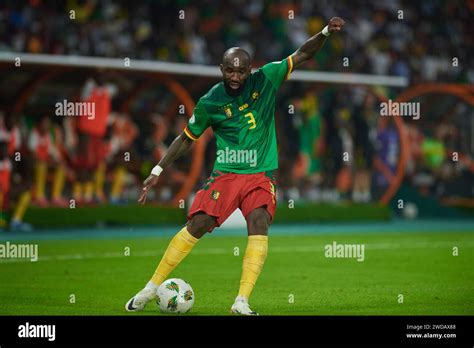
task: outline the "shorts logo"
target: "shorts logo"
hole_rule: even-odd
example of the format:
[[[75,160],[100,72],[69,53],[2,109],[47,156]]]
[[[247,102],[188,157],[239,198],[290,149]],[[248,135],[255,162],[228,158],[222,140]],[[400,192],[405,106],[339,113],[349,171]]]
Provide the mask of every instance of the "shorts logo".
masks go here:
[[[273,183],[270,183],[270,191],[272,195],[272,203],[275,204],[276,204],[275,197],[275,187]]]
[[[213,190],[211,193],[211,198],[216,201],[217,201],[220,195],[220,192],[216,190]]]

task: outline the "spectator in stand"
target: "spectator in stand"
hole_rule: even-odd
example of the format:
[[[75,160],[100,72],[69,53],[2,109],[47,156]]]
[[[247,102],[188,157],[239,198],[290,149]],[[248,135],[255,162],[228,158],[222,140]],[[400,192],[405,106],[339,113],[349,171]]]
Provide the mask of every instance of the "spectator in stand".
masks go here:
[[[474,80],[473,58],[468,48],[472,46],[470,15],[474,7],[473,2],[425,1],[395,1],[381,2],[360,0],[323,2],[305,0],[289,2],[268,3],[261,0],[220,2],[216,0],[208,0],[205,6],[198,6],[189,0],[178,2],[151,2],[140,4],[122,1],[70,1],[54,4],[44,1],[34,1],[19,5],[11,0],[0,4],[0,18],[5,18],[5,25],[0,27],[0,36],[6,48],[19,52],[42,53],[129,58],[205,64],[218,64],[224,47],[241,45],[250,51],[256,64],[269,61],[289,53],[300,45],[305,38],[321,30],[323,20],[335,14],[347,12],[353,29],[346,35],[328,42],[307,68],[330,71],[407,75],[414,83],[420,80],[437,81],[441,78],[449,82]],[[340,57],[348,57],[351,63],[346,67],[340,63]],[[452,57],[458,58],[459,66],[454,69]],[[262,41],[272,44],[264,49],[260,46]],[[72,10],[75,18],[69,18]]]

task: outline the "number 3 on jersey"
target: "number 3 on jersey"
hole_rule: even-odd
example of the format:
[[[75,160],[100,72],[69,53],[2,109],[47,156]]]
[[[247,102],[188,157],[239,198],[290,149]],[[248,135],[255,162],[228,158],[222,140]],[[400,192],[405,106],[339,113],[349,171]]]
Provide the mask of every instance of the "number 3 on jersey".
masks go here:
[[[256,121],[252,112],[249,112],[244,115],[245,118],[249,117],[249,119],[247,123],[252,125],[247,129],[251,130],[249,129],[254,129],[256,126]]]

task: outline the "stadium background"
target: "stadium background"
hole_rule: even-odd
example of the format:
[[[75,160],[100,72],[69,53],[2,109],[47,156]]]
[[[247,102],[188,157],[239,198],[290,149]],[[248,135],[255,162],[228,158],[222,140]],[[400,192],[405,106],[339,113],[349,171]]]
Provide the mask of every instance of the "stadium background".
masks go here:
[[[473,1],[317,1],[204,1],[199,6],[190,1],[144,1],[136,5],[125,1],[76,1],[54,2],[35,0],[21,2],[7,1],[0,3],[0,109],[4,117],[13,119],[21,141],[10,155],[13,168],[8,199],[2,199],[2,241],[37,241],[41,248],[39,270],[20,262],[1,262],[4,278],[16,273],[18,281],[1,287],[1,299],[11,298],[10,291],[25,285],[32,274],[49,275],[46,288],[52,287],[60,272],[52,266],[61,260],[75,283],[89,274],[92,261],[103,262],[106,268],[122,267],[123,248],[130,248],[138,260],[126,262],[131,271],[140,268],[141,277],[128,281],[120,296],[125,297],[151,272],[172,232],[185,221],[187,207],[211,170],[216,149],[210,131],[197,143],[191,154],[177,161],[165,174],[145,206],[135,204],[142,182],[173,140],[182,130],[195,102],[219,79],[217,67],[213,72],[201,65],[218,66],[223,51],[230,46],[242,46],[251,52],[254,67],[286,57],[324,26],[328,19],[337,15],[347,20],[344,32],[330,37],[315,58],[302,70],[331,72],[329,76],[286,81],[278,94],[276,113],[280,168],[277,175],[279,205],[273,227],[275,250],[273,267],[281,266],[295,278],[309,277],[306,297],[318,291],[310,287],[318,285],[326,302],[316,309],[276,307],[273,314],[308,314],[325,313],[374,314],[473,313],[472,266],[474,194],[473,165],[474,146],[472,30],[468,23],[474,9]],[[374,268],[367,267],[361,278],[353,278],[354,292],[362,292],[360,307],[350,307],[350,292],[341,304],[332,298],[334,289],[345,288],[338,277],[353,270],[351,263],[328,266],[321,246],[336,239],[373,246],[372,261],[387,269],[399,265],[401,283],[407,275],[419,300],[412,308],[369,306],[371,299],[387,296],[366,288]],[[55,104],[59,101],[84,101],[84,90],[91,80],[104,80],[113,90],[108,128],[101,167],[82,179],[72,159],[80,144],[74,127],[78,117],[55,116]],[[200,267],[211,266],[213,257],[220,257],[236,274],[217,271],[223,282],[237,282],[238,257],[226,261],[235,246],[244,247],[245,229],[237,216],[226,230],[216,230],[207,242],[209,255],[200,257],[201,266],[184,263],[181,275],[198,289],[213,273],[197,279]],[[3,314],[103,313],[84,304],[78,309],[40,305],[32,286],[21,295],[35,305],[27,309],[15,304],[5,307]],[[421,118],[380,116],[380,103],[389,100],[418,102]],[[33,139],[41,122],[47,122],[43,133],[53,149],[44,160],[38,159]],[[315,263],[315,273],[293,272],[290,266],[296,256]],[[445,293],[441,306],[426,306],[435,295],[427,297],[424,283],[430,282],[432,294]],[[211,301],[203,299],[197,313],[219,313]],[[389,76],[402,83],[375,83],[374,77]],[[327,282],[321,285],[316,269],[324,264]],[[256,292],[262,306],[272,304],[265,292]],[[187,65],[140,65],[146,61],[193,64]],[[11,225],[20,204],[24,212],[19,224]],[[456,259],[451,256],[453,246],[466,250]],[[283,287],[275,291],[285,300],[291,291]],[[390,288],[393,284],[385,272],[379,280]],[[352,73],[361,74],[362,82],[351,83]],[[108,313],[120,313],[112,300]],[[97,273],[94,287],[104,282]],[[263,276],[262,283],[272,284],[272,278]],[[427,279],[418,275],[423,268]],[[433,268],[425,264],[431,258]],[[349,83],[333,82],[338,78]]]

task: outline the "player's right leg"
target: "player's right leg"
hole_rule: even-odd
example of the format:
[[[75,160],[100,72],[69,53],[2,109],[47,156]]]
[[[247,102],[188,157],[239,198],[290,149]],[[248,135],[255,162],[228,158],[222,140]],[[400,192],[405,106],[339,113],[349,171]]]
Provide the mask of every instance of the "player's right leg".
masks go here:
[[[197,213],[191,217],[187,224],[182,230],[177,233],[171,241],[151,279],[144,288],[128,301],[125,307],[127,311],[138,311],[143,310],[147,303],[156,299],[156,293],[159,286],[173,270],[190,252],[199,239],[216,225],[216,218],[207,215],[203,213]]]

